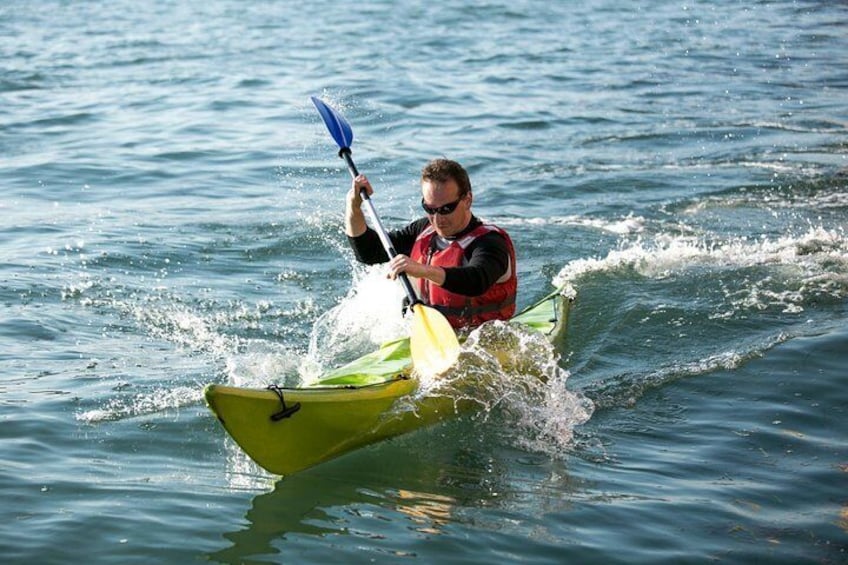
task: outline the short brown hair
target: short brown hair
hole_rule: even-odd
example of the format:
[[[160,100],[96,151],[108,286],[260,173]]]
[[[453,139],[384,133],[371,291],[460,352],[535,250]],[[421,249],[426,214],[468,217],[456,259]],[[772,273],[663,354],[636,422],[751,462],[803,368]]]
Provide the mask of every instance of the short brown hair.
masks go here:
[[[428,181],[441,184],[451,180],[455,181],[459,189],[459,197],[462,198],[471,192],[471,184],[467,172],[458,162],[443,158],[440,158],[432,160],[425,165],[421,172],[421,181]]]

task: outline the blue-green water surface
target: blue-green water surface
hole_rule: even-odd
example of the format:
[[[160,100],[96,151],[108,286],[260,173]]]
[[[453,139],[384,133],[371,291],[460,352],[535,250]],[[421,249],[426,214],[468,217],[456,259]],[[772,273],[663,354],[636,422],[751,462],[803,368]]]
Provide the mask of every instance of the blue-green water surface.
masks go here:
[[[848,6],[837,1],[448,2],[20,1],[0,5],[0,559],[4,563],[846,563],[848,556]],[[384,223],[394,228],[418,217],[417,174],[425,160],[444,155],[463,162],[471,172],[476,213],[508,229],[518,248],[521,307],[563,284],[577,291],[567,343],[530,355],[532,364],[554,366],[555,378],[540,398],[524,399],[506,374],[481,413],[384,442],[289,477],[269,476],[238,450],[203,403],[202,388],[210,382],[250,386],[301,382],[404,330],[397,306],[401,291],[378,270],[357,266],[343,234],[342,215],[349,178],[308,96],[318,94],[344,112],[354,128],[357,165],[371,178]]]

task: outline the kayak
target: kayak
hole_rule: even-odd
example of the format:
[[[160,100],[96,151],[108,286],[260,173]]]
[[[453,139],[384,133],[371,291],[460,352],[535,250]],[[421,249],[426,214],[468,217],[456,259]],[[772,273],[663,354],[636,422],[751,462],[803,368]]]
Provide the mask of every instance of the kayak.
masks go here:
[[[228,433],[246,454],[260,466],[273,474],[289,475],[342,455],[360,447],[431,425],[479,406],[472,399],[456,400],[449,395],[417,396],[419,382],[413,371],[408,337],[383,344],[379,349],[329,372],[310,385],[286,388],[273,385],[265,389],[237,387],[215,384],[208,385],[204,392],[206,402]],[[516,315],[509,322],[545,336],[554,344],[564,339],[573,292],[558,289]]]

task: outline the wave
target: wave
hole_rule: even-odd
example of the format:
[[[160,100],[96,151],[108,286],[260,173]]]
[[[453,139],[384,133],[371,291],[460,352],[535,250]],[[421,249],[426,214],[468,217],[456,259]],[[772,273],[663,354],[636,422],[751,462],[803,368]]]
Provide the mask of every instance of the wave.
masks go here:
[[[593,273],[621,271],[627,269],[647,278],[658,279],[707,269],[716,272],[731,269],[744,269],[754,267],[769,267],[773,276],[797,283],[809,292],[816,290],[842,298],[848,295],[848,238],[843,230],[815,227],[798,236],[790,235],[773,239],[763,237],[755,239],[743,236],[715,242],[692,236],[659,235],[649,243],[640,239],[620,244],[620,248],[610,251],[605,257],[574,260],[565,265],[553,279],[554,285],[572,284],[579,287],[579,279]],[[793,296],[782,297],[793,302]],[[764,294],[763,298],[775,298]]]
[[[673,234],[664,232],[624,239],[604,256],[575,259],[565,264],[552,280],[555,285],[572,285],[581,290],[574,322],[581,327],[573,332],[571,370],[581,374],[581,391],[600,408],[633,405],[645,392],[682,378],[737,368],[783,342],[827,328],[842,315],[848,292],[848,237],[843,227],[811,226],[797,233],[780,236],[746,236]],[[651,233],[653,226],[648,222],[645,232]]]
[[[604,257],[574,260],[565,265],[553,279],[555,286],[570,284],[579,287],[580,279],[594,273],[609,273],[627,270],[649,279],[663,279],[688,275],[700,277],[734,271],[737,275],[741,270],[762,267],[768,271],[758,276],[741,277],[742,287],[728,292],[727,299],[732,311],[740,309],[763,309],[776,305],[783,306],[785,312],[803,312],[805,300],[827,296],[843,300],[848,294],[848,238],[843,230],[815,227],[798,236],[790,235],[774,239],[741,237],[714,242],[698,237],[661,234],[648,243],[640,239],[623,243]]]
[[[848,192],[845,188],[845,179],[837,175],[831,179],[824,181],[817,177],[811,181],[788,182],[776,187],[755,187],[743,189],[734,189],[726,193],[703,197],[691,202],[684,202],[670,208],[679,210],[679,214],[692,215],[708,210],[718,209],[751,208],[755,209],[796,211],[803,210],[816,213],[826,210],[840,210],[848,208]]]
[[[744,345],[732,345],[729,349],[705,354],[702,358],[693,360],[677,360],[644,372],[634,373],[624,373],[605,378],[589,383],[581,389],[581,393],[590,398],[597,410],[618,406],[633,407],[641,397],[650,391],[680,379],[700,376],[722,370],[731,370],[739,368],[748,361],[761,357],[762,353],[790,339],[791,335],[784,332],[777,333]]]

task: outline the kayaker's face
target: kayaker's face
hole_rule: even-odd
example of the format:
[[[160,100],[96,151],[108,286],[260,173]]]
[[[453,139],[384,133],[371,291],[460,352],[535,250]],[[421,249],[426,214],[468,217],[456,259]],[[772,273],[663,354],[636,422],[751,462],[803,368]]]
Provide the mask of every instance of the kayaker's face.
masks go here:
[[[430,223],[438,235],[445,237],[451,237],[459,233],[467,226],[471,219],[471,208],[472,196],[470,192],[463,197],[459,197],[459,187],[454,180],[450,179],[442,183],[436,183],[426,180],[422,182],[422,203]],[[443,213],[446,209],[438,210],[443,207],[449,208],[455,204],[455,208],[448,213]]]

